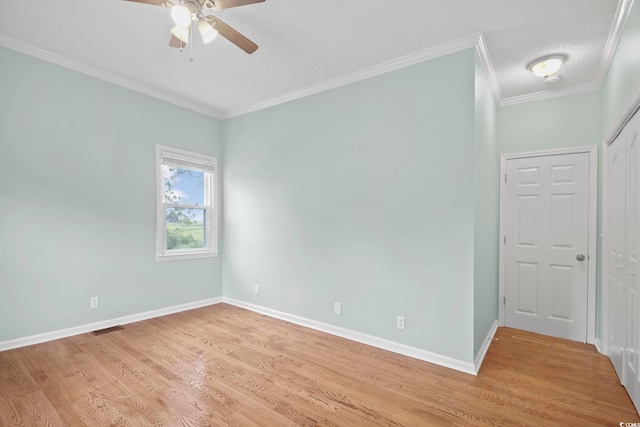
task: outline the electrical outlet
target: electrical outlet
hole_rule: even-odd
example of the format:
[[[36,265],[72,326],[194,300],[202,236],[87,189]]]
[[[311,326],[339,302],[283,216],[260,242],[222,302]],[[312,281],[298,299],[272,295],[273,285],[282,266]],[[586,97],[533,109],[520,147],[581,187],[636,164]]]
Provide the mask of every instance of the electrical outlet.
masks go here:
[[[260,287],[259,285],[255,285],[254,288],[254,292],[255,294],[259,294],[260,292]]]
[[[397,328],[403,330],[405,329],[405,318],[402,316],[398,316],[397,319]]]
[[[335,302],[334,305],[334,313],[337,315],[341,315],[342,313],[342,304],[338,302]]]
[[[99,307],[99,297],[95,296],[97,297],[91,297],[90,300],[90,308],[93,309],[98,309]]]

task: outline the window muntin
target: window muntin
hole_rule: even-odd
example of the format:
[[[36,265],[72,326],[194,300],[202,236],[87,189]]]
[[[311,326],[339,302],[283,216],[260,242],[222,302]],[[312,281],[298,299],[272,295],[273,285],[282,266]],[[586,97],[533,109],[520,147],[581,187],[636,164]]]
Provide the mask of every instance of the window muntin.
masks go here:
[[[217,240],[217,216],[215,206],[216,158],[162,146],[157,146],[158,211],[157,216],[157,260],[196,258],[214,256],[218,255]]]

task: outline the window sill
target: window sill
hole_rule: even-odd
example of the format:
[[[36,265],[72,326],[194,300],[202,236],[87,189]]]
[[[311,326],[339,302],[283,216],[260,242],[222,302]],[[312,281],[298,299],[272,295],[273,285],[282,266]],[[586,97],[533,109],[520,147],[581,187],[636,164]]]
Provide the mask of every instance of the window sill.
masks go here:
[[[174,254],[156,255],[157,262],[169,261],[190,259],[209,258],[217,257],[219,254],[218,250],[213,252],[200,252],[184,253]]]

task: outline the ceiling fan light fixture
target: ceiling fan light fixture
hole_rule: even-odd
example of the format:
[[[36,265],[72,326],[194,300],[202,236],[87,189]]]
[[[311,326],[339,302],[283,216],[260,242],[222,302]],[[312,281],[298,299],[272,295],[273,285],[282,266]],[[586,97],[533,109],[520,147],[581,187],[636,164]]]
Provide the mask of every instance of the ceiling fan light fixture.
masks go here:
[[[204,19],[199,21],[197,25],[203,41],[205,44],[209,43],[214,40],[218,36],[218,32],[211,24],[208,20]]]
[[[553,55],[544,57],[538,59],[529,64],[528,69],[536,76],[545,78],[554,74],[557,73],[567,58],[563,55]]]
[[[189,41],[190,27],[182,27],[177,25],[170,31],[173,35],[184,43],[187,44]]]
[[[191,26],[192,17],[192,13],[190,9],[183,5],[174,5],[171,10],[171,16],[175,24],[180,27],[185,28]]]

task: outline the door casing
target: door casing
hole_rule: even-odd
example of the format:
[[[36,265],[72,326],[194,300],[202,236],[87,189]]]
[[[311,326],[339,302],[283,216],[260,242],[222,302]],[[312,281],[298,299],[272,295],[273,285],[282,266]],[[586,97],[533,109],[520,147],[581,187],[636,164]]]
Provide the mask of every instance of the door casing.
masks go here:
[[[589,153],[589,187],[588,240],[589,248],[588,255],[589,263],[588,268],[587,325],[587,342],[595,345],[596,318],[596,275],[597,253],[597,216],[598,146],[585,146],[583,147],[576,147],[528,152],[506,154],[500,155],[500,199],[499,244],[499,322],[500,326],[505,326],[505,315],[504,311],[506,254],[505,240],[506,230],[506,192],[505,181],[507,160],[555,155],[585,153]]]

